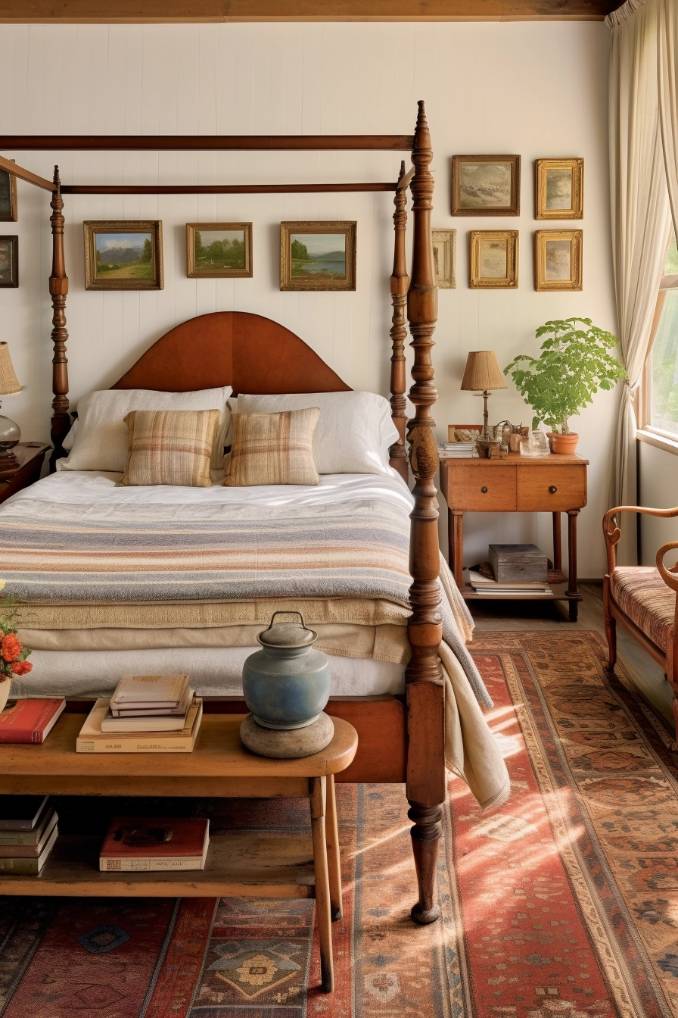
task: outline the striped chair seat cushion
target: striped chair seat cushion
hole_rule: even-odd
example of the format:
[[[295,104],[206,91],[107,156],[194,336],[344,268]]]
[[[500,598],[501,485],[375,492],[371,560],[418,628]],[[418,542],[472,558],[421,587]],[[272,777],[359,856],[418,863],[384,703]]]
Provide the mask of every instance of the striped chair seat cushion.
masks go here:
[[[662,579],[657,569],[653,567],[619,567],[611,574],[611,589],[612,597],[619,607],[654,644],[665,651],[669,645],[674,629],[676,602],[676,595]]]

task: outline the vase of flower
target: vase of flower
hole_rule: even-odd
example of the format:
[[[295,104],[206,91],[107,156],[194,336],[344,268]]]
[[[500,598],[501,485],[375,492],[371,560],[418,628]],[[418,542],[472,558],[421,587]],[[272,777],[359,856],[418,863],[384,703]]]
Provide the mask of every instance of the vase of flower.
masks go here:
[[[27,659],[30,654],[29,650],[24,647],[17,633],[15,609],[11,602],[0,598],[0,712],[4,709],[9,698],[12,677],[27,675],[32,669],[32,665]],[[4,586],[4,581],[0,580],[0,591]]]

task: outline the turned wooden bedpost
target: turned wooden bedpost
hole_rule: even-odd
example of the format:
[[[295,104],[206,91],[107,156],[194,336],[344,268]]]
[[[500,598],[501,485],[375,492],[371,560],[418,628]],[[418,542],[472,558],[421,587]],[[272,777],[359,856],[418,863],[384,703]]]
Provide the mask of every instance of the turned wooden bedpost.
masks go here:
[[[52,268],[49,280],[49,289],[53,308],[51,337],[53,345],[52,378],[53,399],[52,404],[53,412],[51,426],[51,438],[53,450],[50,460],[50,471],[54,470],[57,459],[64,455],[63,441],[71,425],[68,395],[69,388],[66,346],[68,338],[65,309],[68,290],[68,279],[65,268],[63,200],[61,194],[61,185],[58,166],[54,167],[53,188],[51,203],[52,213],[50,218],[52,237]]]
[[[407,188],[402,186],[406,171],[404,160],[401,165],[394,201],[394,258],[390,286],[392,302],[392,325],[390,331],[392,349],[390,383],[392,420],[400,436],[390,448],[390,464],[407,482],[409,475],[408,470],[405,435],[407,422],[406,409],[406,371],[405,342],[407,335],[406,304],[409,281],[405,246],[407,215]]]
[[[409,740],[408,744],[407,793],[413,827],[411,831],[419,895],[411,917],[421,925],[435,921],[441,913],[435,899],[435,874],[443,805],[446,795],[446,773],[444,763],[444,688],[439,652],[443,632],[440,613],[438,511],[435,480],[438,466],[437,439],[431,409],[437,398],[431,354],[437,311],[437,300],[431,234],[431,214],[434,183],[430,168],[432,150],[424,103],[420,101],[412,155],[415,171],[412,181],[414,224],[412,272],[406,305],[414,355],[410,399],[416,411],[407,428],[410,464],[415,479],[414,506],[411,515],[410,569],[413,581],[409,592],[412,611],[407,630],[412,653],[406,672]]]

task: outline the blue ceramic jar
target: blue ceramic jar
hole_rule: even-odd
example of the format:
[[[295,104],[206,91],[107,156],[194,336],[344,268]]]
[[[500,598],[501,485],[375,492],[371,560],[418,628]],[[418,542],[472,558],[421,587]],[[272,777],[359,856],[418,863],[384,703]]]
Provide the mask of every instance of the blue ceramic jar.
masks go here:
[[[247,657],[243,667],[243,690],[246,703],[256,722],[263,727],[282,730],[301,728],[314,722],[327,704],[330,693],[330,676],[327,656],[323,652],[312,649],[318,637],[314,631],[306,627],[301,612],[275,612],[267,629],[256,637],[262,649]],[[276,616],[297,615],[299,622],[276,622]]]

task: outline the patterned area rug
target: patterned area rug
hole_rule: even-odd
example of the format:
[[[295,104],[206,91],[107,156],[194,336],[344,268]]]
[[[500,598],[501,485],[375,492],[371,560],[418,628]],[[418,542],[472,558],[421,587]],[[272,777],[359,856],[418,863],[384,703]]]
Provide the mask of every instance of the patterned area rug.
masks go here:
[[[452,781],[438,876],[443,922],[428,928],[413,928],[407,914],[413,899],[413,873],[401,786],[339,787],[346,892],[344,922],[334,925],[338,990],[330,997],[319,992],[319,959],[312,931],[313,907],[311,902],[45,900],[0,900],[0,1014],[5,1018],[336,1018],[639,1018],[678,1015],[678,756],[672,753],[668,734],[641,703],[602,675],[603,646],[597,634],[579,631],[483,634],[472,649],[496,703],[491,719],[508,759],[514,790],[508,805],[484,815],[458,780]],[[307,821],[300,805],[234,803],[228,821],[253,827],[291,828]]]

